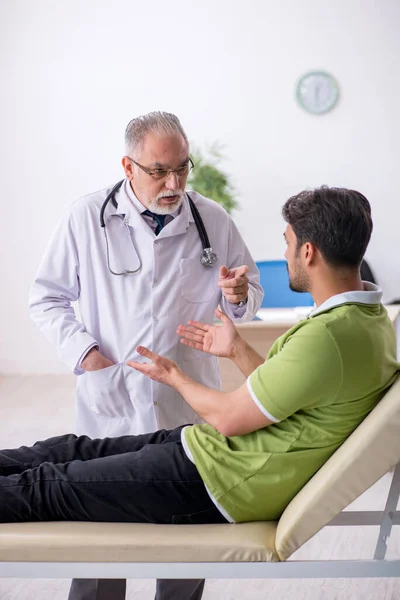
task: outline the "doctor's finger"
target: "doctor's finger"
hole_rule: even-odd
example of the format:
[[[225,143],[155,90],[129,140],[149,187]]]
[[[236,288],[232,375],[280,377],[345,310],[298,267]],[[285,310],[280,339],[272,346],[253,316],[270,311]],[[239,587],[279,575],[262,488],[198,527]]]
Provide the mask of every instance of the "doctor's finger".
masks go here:
[[[239,277],[244,275],[249,271],[249,267],[246,265],[242,265],[238,267],[237,267],[234,269],[231,270],[234,272],[235,277]]]
[[[234,270],[230,270],[224,265],[220,267],[219,274],[219,279],[221,279],[230,278],[234,276]]]
[[[247,277],[242,277],[244,278],[240,278],[233,280],[232,279],[232,283],[231,287],[236,288],[246,286],[244,287],[248,287],[248,285],[249,281]]]
[[[240,281],[246,283],[250,282],[249,281],[249,277],[248,279],[247,275],[244,275],[240,277],[239,280]]]
[[[235,287],[239,285],[242,285],[249,282],[249,280],[247,276],[242,276],[244,277],[236,277],[232,279],[227,280],[229,279],[222,280],[218,282],[218,286],[221,288],[231,287]]]
[[[248,287],[246,286],[239,286],[241,287],[225,288],[222,290],[224,295],[226,296],[228,294],[247,294],[248,290]]]
[[[242,266],[231,268],[229,271],[229,278],[236,278],[245,276],[249,269],[247,265],[240,265]]]

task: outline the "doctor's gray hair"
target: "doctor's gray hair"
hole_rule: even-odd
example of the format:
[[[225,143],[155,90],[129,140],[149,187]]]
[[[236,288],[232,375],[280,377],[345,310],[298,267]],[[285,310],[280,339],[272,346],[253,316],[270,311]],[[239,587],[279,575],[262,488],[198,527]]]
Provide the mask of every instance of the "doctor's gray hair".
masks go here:
[[[128,124],[125,133],[125,151],[127,155],[131,155],[141,148],[142,142],[147,133],[152,132],[158,135],[169,135],[180,134],[188,144],[187,137],[178,118],[174,114],[160,111],[154,111],[131,120]]]

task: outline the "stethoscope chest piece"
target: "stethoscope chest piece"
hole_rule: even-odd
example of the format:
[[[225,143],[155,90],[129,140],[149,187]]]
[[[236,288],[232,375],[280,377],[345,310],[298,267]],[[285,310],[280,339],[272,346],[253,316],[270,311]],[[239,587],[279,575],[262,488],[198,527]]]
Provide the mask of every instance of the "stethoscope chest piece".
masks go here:
[[[203,251],[200,261],[203,266],[207,268],[211,268],[216,264],[218,260],[218,256],[212,251],[212,248],[204,248]]]

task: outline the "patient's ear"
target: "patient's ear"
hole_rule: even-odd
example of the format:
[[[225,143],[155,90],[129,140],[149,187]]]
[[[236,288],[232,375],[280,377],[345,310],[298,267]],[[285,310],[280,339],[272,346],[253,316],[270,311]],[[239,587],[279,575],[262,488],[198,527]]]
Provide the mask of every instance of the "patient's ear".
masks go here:
[[[305,242],[301,248],[302,252],[303,260],[304,260],[306,265],[308,266],[314,263],[317,256],[318,250],[315,245],[310,242]]]

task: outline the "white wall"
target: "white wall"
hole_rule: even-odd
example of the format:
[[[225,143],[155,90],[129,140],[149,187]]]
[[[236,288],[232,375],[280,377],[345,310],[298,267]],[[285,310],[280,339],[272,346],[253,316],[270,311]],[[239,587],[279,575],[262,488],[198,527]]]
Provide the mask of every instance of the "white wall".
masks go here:
[[[234,216],[256,260],[281,258],[283,250],[280,207],[288,196],[306,187],[324,184],[357,188],[369,197],[373,207],[375,230],[367,256],[384,289],[386,299],[400,296],[400,259],[398,234],[400,174],[398,166],[400,130],[399,108],[400,4],[397,0],[248,0],[204,0],[194,3],[181,0],[141,2],[130,0],[3,0],[0,4],[0,39],[2,126],[0,145],[1,184],[0,241],[1,246],[0,363],[1,372],[55,372],[64,370],[55,353],[31,323],[27,313],[27,292],[53,227],[68,202],[120,179],[124,129],[130,118],[157,108],[175,112],[181,119],[190,139],[198,144],[219,140],[225,144],[229,159],[225,164],[240,193],[241,210]],[[324,68],[336,76],[341,87],[341,102],[333,112],[323,117],[310,116],[295,104],[294,83],[307,70]]]

